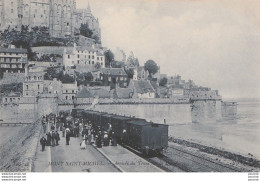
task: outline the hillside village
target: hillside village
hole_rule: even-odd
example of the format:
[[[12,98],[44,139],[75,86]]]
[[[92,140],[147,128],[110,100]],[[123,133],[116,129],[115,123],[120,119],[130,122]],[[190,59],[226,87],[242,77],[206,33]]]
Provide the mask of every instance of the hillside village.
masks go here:
[[[144,65],[140,65],[137,57],[131,52],[127,58],[124,51],[119,48],[114,52],[102,45],[100,30],[97,19],[93,16],[90,6],[85,10],[75,10],[78,14],[74,17],[77,24],[74,28],[68,24],[70,30],[67,34],[61,26],[60,33],[56,30],[50,28],[52,24],[26,24],[18,18],[15,26],[14,24],[15,20],[10,23],[5,22],[5,26],[1,27],[0,69],[1,75],[1,103],[5,105],[10,104],[27,104],[34,103],[39,95],[54,95],[58,98],[59,104],[91,104],[94,102],[103,102],[112,103],[117,101],[129,103],[139,101],[149,102],[188,103],[195,99],[214,99],[221,100],[218,91],[196,85],[192,80],[184,81],[179,74],[174,76],[164,74],[160,71],[160,67],[154,60],[147,60]]]

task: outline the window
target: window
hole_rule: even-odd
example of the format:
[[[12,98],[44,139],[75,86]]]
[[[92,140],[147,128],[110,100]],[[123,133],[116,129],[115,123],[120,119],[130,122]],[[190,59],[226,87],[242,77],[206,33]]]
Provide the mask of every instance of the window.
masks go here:
[[[70,55],[68,55],[68,59],[70,59]]]
[[[13,13],[13,9],[11,9],[11,13]]]
[[[78,59],[78,65],[80,61]]]
[[[26,90],[28,90],[28,85],[26,85]]]
[[[74,96],[72,96],[72,100],[74,100]]]
[[[92,59],[94,59],[94,56],[92,56]]]
[[[66,90],[66,93],[68,93],[68,90]]]
[[[92,64],[94,64],[94,61],[92,61]]]
[[[38,89],[40,89],[40,85],[38,83]]]
[[[72,90],[72,93],[74,93],[74,90]]]
[[[97,57],[97,60],[99,60],[99,57]]]
[[[88,58],[89,56],[89,60],[91,56],[89,54]]]
[[[69,26],[69,23],[67,23],[67,26]]]
[[[79,58],[80,58],[79,54],[78,57]]]
[[[66,96],[65,98],[67,101],[68,97],[68,96]]]

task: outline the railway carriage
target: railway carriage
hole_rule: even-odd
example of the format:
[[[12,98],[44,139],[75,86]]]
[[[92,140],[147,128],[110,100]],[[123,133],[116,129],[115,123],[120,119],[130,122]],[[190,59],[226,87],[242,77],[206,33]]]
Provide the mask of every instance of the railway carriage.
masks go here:
[[[153,123],[149,122],[132,121],[127,123],[127,140],[129,145],[134,148],[140,151],[144,154],[147,155],[151,153],[160,153],[164,148],[165,150],[168,146],[168,125],[160,124]]]
[[[126,131],[124,138],[126,137],[124,144],[132,148],[141,152],[145,155],[148,155],[152,153],[160,153],[164,149],[168,148],[168,125],[163,124],[159,124],[148,122],[144,119],[132,117],[123,116],[101,112],[89,110],[72,110],[73,117],[81,117],[86,120],[91,122],[95,130],[109,130],[109,124],[111,124],[117,140],[119,144],[123,137],[123,130],[127,130]]]

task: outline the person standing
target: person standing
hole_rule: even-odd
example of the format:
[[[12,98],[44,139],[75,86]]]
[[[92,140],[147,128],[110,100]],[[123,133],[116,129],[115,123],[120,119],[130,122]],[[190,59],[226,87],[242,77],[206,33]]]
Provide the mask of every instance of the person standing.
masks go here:
[[[88,134],[88,139],[87,137],[88,141],[88,144],[91,145],[92,144],[91,141],[92,143],[92,138],[91,131],[89,131]]]
[[[58,132],[57,130],[55,134],[56,146],[59,145],[58,142],[60,139],[60,137]]]
[[[50,146],[51,144],[51,133],[49,132],[45,135],[47,135],[47,144],[45,145]]]
[[[104,132],[103,145],[104,146],[109,146],[109,140],[107,132]]]
[[[40,143],[42,147],[42,151],[46,150],[45,149],[45,148],[47,141],[43,135],[41,139],[40,138]]]
[[[69,145],[70,137],[70,131],[67,127],[66,132],[66,145]]]
[[[126,144],[127,139],[126,130],[124,128],[123,130],[122,143],[122,144]]]
[[[117,146],[117,142],[115,133],[113,131],[111,136],[112,140],[112,146]]]
[[[100,131],[97,136],[96,143],[96,145],[98,148],[102,148],[102,138],[101,131]]]
[[[46,130],[47,126],[45,122],[43,122],[43,125],[42,123],[44,133],[46,134]]]
[[[88,134],[88,130],[86,125],[85,125],[82,132],[82,137],[89,135]]]
[[[86,138],[87,140],[86,136],[84,136],[81,143],[80,144],[81,149],[86,149]]]
[[[51,134],[51,144],[54,148],[55,144],[55,139],[56,135],[54,131],[54,129]]]
[[[62,134],[64,138],[65,136],[65,126],[63,124],[62,129]]]

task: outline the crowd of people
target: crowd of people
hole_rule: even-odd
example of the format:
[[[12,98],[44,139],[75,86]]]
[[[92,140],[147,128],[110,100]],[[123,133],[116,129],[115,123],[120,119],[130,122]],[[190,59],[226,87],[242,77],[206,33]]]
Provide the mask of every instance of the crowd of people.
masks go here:
[[[75,119],[68,115],[61,114],[60,112],[59,116],[53,114],[42,116],[42,121],[41,119],[44,134],[47,137],[43,136],[40,140],[40,143],[42,147],[42,151],[44,151],[46,146],[50,146],[54,147],[59,145],[60,138],[59,131],[63,132],[62,133],[62,137],[66,139],[66,145],[70,145],[70,137],[81,137],[81,141],[80,146],[81,149],[86,149],[87,145],[92,145],[93,143],[96,147],[100,148],[103,146],[117,146],[117,140],[113,129],[111,124],[108,125],[108,129],[105,130],[99,126],[94,126],[91,122],[84,119]]]

